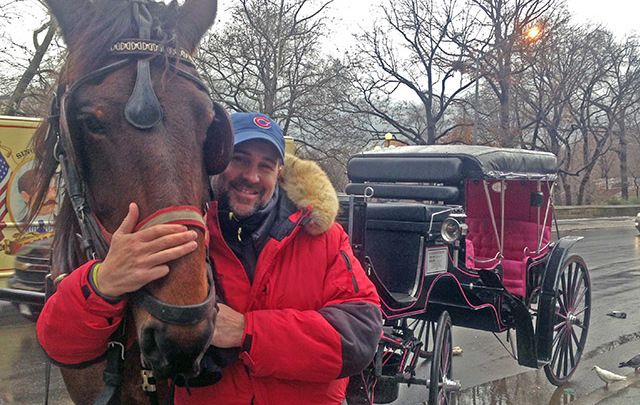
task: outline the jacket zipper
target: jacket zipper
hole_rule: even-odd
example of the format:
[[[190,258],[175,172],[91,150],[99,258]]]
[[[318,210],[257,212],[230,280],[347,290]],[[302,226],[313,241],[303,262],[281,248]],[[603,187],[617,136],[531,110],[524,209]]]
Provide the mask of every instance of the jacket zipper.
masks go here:
[[[344,260],[347,267],[347,269],[351,275],[352,282],[354,289],[354,290],[357,294],[359,291],[359,287],[356,280],[355,275],[354,276],[352,265],[349,257],[345,251],[341,249],[340,253]]]

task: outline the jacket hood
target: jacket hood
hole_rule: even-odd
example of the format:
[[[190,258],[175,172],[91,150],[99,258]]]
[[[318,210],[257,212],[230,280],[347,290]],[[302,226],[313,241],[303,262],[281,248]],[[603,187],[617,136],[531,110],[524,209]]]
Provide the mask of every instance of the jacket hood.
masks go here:
[[[339,206],[337,194],[327,175],[315,162],[301,159],[292,155],[286,154],[284,169],[280,181],[280,185],[292,202],[300,209],[311,208],[310,220],[305,224],[304,229],[309,233],[315,235],[321,234],[329,229],[335,220],[338,212]]]

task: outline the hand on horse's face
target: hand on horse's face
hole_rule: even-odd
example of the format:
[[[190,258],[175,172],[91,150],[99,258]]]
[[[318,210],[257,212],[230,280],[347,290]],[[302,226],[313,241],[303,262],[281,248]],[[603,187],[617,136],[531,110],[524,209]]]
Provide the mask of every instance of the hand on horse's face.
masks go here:
[[[139,209],[135,203],[131,203],[126,217],[113,235],[109,251],[97,275],[97,284],[101,293],[108,296],[117,297],[129,292],[135,291],[152,281],[165,276],[170,271],[167,263],[194,251],[198,245],[196,241],[197,232],[188,230],[184,225],[168,224],[160,224],[137,232],[133,232],[138,221]]]
[[[245,320],[243,314],[238,312],[223,304],[218,304],[218,312],[216,318],[215,327],[211,345],[221,348],[227,348],[240,347],[242,344],[242,337],[244,333]]]

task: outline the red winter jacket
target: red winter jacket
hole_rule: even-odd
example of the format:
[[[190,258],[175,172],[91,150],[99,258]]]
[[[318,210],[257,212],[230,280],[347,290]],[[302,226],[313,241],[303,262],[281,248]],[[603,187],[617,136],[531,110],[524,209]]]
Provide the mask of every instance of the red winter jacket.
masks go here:
[[[359,372],[373,357],[382,326],[378,297],[374,287],[353,255],[347,236],[341,227],[333,221],[338,208],[334,192],[325,175],[314,164],[288,157],[281,187],[297,206],[313,206],[312,210],[304,208],[295,210],[274,225],[269,239],[259,256],[252,285],[249,281],[241,263],[223,240],[217,218],[217,211],[214,203],[208,214],[208,227],[211,235],[210,254],[214,261],[218,286],[228,306],[245,314],[244,349],[239,359],[224,369],[222,380],[211,387],[190,388],[191,396],[185,389],[176,387],[175,404],[259,405],[316,404],[342,404],[349,375]],[[46,304],[37,325],[38,337],[47,354],[55,361],[65,364],[77,364],[98,358],[104,353],[108,339],[124,314],[124,303],[110,304],[94,294],[87,280],[90,262],[75,271],[60,284],[58,290]]]

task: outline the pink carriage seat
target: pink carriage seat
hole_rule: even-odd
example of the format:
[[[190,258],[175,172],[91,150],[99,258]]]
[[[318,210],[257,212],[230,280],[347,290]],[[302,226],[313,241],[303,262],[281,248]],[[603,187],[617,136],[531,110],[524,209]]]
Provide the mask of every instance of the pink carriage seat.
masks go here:
[[[539,226],[535,223],[516,220],[506,220],[504,228],[504,247],[502,263],[503,271],[503,283],[508,291],[517,296],[524,297],[526,293],[527,267],[530,262],[546,254],[551,236],[551,232],[549,227],[544,228],[541,250],[537,252],[539,240]],[[468,232],[466,239],[466,267],[473,269],[482,269],[495,268],[500,259],[490,260],[498,254],[498,245],[492,223],[490,218],[467,218]],[[498,232],[500,232],[500,226],[498,222]]]

